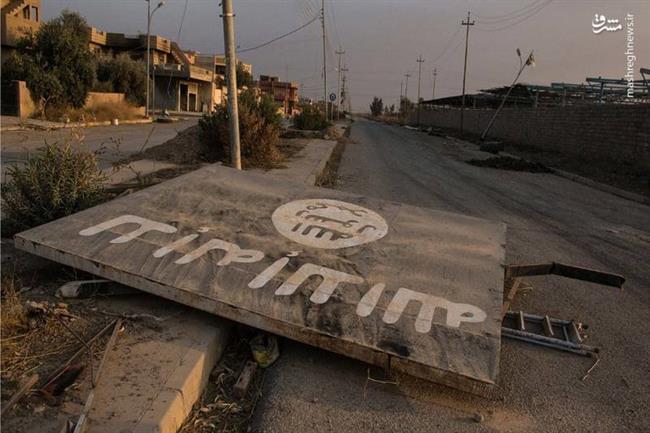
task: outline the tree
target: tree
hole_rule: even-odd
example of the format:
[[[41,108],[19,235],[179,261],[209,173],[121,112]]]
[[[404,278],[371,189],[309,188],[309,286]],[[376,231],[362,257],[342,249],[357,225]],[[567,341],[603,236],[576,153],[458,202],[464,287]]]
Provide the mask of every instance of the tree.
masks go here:
[[[373,117],[376,117],[382,114],[383,108],[383,103],[382,99],[375,96],[370,106],[371,113]]]
[[[98,60],[97,65],[97,82],[93,85],[96,90],[124,93],[129,101],[138,105],[145,105],[146,101],[146,64],[141,61],[137,61],[128,56],[125,52],[115,57],[103,57]]]
[[[242,62],[238,61],[236,68],[236,79],[238,88],[244,87],[249,87],[252,85],[253,81],[251,74],[247,71]]]
[[[389,108],[389,112],[392,116],[395,112],[395,104],[391,104]]]
[[[38,101],[43,113],[47,105],[80,107],[84,105],[88,93],[95,80],[95,71],[93,57],[88,48],[89,39],[86,20],[77,13],[64,10],[60,16],[43,24],[37,32],[21,40],[18,45],[18,54],[9,58],[3,65],[3,76],[5,67],[10,71],[9,77],[2,79],[24,79],[34,99]]]
[[[412,112],[414,108],[414,104],[411,100],[406,97],[402,97],[400,101],[400,110],[399,114],[402,116],[406,115],[410,112]]]

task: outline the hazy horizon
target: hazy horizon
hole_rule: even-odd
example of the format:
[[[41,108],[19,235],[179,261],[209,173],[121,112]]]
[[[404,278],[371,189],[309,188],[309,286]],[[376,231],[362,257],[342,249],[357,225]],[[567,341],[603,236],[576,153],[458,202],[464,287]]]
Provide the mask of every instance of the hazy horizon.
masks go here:
[[[334,52],[340,45],[346,52],[344,58],[348,68],[348,81],[353,110],[366,110],[373,96],[381,97],[386,104],[397,103],[404,74],[409,73],[408,96],[415,101],[417,94],[417,58],[421,54],[425,61],[422,65],[421,96],[428,100],[432,94],[433,68],[437,68],[436,97],[461,94],[465,28],[460,24],[470,10],[476,23],[470,30],[467,82],[468,93],[495,86],[509,85],[520,65],[514,50],[519,47],[524,54],[534,49],[537,66],[524,71],[521,82],[547,85],[553,82],[581,83],[588,77],[622,78],[626,72],[626,14],[634,14],[635,50],[635,79],[641,79],[639,67],[650,68],[650,4],[646,1],[551,1],[546,0],[512,1],[359,1],[327,0],[326,5],[326,23],[328,30],[328,92],[336,92],[336,57]],[[322,45],[320,21],[316,20],[304,29],[263,48],[241,54],[239,59],[253,64],[254,75],[265,74],[300,82],[305,97],[322,98]],[[167,0],[152,20],[152,32],[178,42],[182,48],[207,53],[223,53],[223,35],[219,3],[213,0]],[[260,44],[290,31],[309,21],[319,10],[320,2],[314,0],[234,1],[237,45],[242,49]],[[43,20],[53,18],[66,8],[81,13],[91,26],[107,31],[134,34],[146,32],[146,4],[144,0],[105,1],[71,0],[46,0],[41,3]],[[619,20],[623,27],[620,31],[593,34],[592,23],[595,14]]]

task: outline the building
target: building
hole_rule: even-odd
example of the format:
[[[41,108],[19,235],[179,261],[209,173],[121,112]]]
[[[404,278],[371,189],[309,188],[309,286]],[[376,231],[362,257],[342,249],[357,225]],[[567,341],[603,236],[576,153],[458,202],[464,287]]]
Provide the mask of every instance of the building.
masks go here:
[[[40,26],[40,0],[0,0],[1,12],[1,50],[2,60],[16,49],[17,44],[19,40],[33,32],[36,32]]]
[[[152,71],[152,96],[151,105],[155,111],[202,112],[212,111],[215,106],[223,103],[225,92],[225,56],[201,54],[195,51],[183,50],[174,42],[157,35],[151,35],[149,40]],[[147,39],[146,35],[136,35],[132,36],[116,33],[104,32],[94,28],[89,28],[90,48],[95,54],[115,56],[125,52],[134,59],[146,61]],[[247,71],[252,72],[252,65],[243,63],[244,67]]]
[[[258,88],[261,94],[271,95],[281,111],[287,116],[291,116],[297,113],[299,100],[298,93],[298,83],[294,82],[281,82],[278,77],[261,75],[259,80],[255,83],[255,87]]]

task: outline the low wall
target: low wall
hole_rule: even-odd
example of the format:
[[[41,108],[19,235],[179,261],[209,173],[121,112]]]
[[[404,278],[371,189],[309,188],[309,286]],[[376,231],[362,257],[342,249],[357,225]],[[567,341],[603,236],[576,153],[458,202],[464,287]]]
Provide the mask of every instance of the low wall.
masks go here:
[[[93,107],[97,105],[109,103],[120,103],[125,101],[125,93],[94,92],[89,92],[86,99],[85,107],[89,108]]]
[[[13,81],[9,83],[3,83],[1,101],[3,115],[17,116],[23,118],[28,118],[36,111],[37,107],[32,98],[29,90],[26,85],[25,81]],[[102,104],[119,103],[125,102],[126,98],[124,93],[96,92],[89,92],[86,99],[85,108],[92,108]],[[144,107],[138,107],[138,110],[144,115]]]
[[[31,98],[31,94],[24,81],[13,81],[8,83],[3,83],[2,88],[1,100],[2,110],[1,109],[3,115],[17,116],[21,118],[29,118],[36,110],[36,105]]]
[[[650,104],[636,105],[595,105],[539,108],[507,108],[502,110],[491,129],[489,136],[501,140],[544,150],[556,151],[587,159],[614,160],[650,168]],[[460,108],[446,109],[422,110],[421,115],[421,125],[458,129],[460,122]],[[465,130],[470,133],[481,134],[494,113],[494,109],[466,109],[464,117]],[[413,114],[409,120],[414,123],[417,115]]]

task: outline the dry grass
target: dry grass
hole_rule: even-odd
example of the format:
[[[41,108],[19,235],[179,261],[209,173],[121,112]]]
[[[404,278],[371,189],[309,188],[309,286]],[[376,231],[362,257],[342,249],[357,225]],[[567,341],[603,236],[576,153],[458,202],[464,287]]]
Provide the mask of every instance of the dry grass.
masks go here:
[[[336,182],[340,163],[346,145],[353,142],[349,137],[350,128],[348,125],[343,135],[338,138],[337,143],[330,156],[323,171],[316,181],[316,186],[319,186],[329,188],[333,188]]]
[[[14,272],[8,270],[4,267],[1,280],[1,299],[0,320],[0,338],[2,342],[3,352],[6,350],[6,344],[8,344],[21,334],[25,333],[29,329],[27,315],[20,299],[19,290],[20,285]]]
[[[123,120],[131,120],[143,118],[143,114],[141,109],[124,101],[116,103],[101,103],[89,107],[77,108],[54,108],[48,109],[45,116],[47,120],[58,122],[88,122],[111,121],[114,119]]]
[[[242,399],[238,399],[233,396],[233,387],[239,376],[245,363],[252,358],[248,338],[248,331],[241,331],[232,338],[230,343],[217,366],[212,372],[206,389],[183,425],[179,430],[179,433],[210,433],[214,432],[239,433],[245,433],[249,431],[250,422],[256,405],[261,393],[263,378],[263,369],[258,368],[246,395]]]

